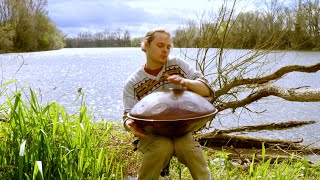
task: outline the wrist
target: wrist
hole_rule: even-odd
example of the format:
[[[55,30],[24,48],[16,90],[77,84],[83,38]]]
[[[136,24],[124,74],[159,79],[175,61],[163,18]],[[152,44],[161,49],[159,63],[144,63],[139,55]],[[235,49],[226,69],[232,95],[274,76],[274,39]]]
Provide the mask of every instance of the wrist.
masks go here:
[[[188,89],[189,89],[190,83],[191,85],[191,80],[189,79],[184,79],[182,85],[184,87]]]

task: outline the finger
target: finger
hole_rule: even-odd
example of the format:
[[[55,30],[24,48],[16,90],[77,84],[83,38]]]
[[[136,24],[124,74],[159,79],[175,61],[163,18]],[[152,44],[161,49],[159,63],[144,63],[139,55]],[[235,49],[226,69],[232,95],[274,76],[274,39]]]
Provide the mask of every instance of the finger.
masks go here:
[[[133,120],[129,119],[128,121],[127,119],[127,125],[130,127],[134,127],[136,125]]]
[[[149,135],[144,133],[141,129],[137,128],[138,129],[133,129],[132,132],[135,136],[142,138],[148,138],[151,136]]]
[[[178,78],[181,76],[174,75],[170,75],[166,73],[165,72],[164,77],[168,80],[173,80]]]
[[[152,136],[149,135],[144,133],[144,132],[137,131],[132,133],[134,134],[134,135],[141,138],[148,138]]]
[[[171,76],[169,74],[165,73],[164,76],[165,79],[169,78]]]
[[[176,84],[180,84],[180,83],[183,79],[179,76],[171,76],[166,79],[171,82]]]
[[[145,138],[147,138],[151,136],[147,134],[146,134],[138,127],[134,121],[129,121],[128,124],[129,127],[130,125],[130,129],[133,134],[138,137]]]

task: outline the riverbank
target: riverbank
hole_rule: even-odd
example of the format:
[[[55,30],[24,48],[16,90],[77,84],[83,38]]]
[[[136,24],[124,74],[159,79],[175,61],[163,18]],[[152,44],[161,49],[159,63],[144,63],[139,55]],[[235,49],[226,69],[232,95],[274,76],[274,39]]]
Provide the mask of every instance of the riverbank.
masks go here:
[[[54,102],[44,105],[40,105],[33,91],[30,90],[27,97],[23,97],[19,92],[9,97],[1,106],[1,112],[7,121],[0,121],[0,178],[9,179],[19,179],[32,178],[38,176],[48,179],[128,179],[125,177],[135,177],[140,164],[141,154],[134,151],[131,143],[133,139],[132,135],[124,130],[121,123],[117,122],[91,122],[91,116],[85,103],[81,99],[81,93],[77,99],[81,101],[81,105],[76,113],[70,114],[66,111],[64,107]],[[315,179],[320,176],[320,168],[318,164],[314,164],[303,158],[296,160],[293,153],[292,158],[284,159],[278,158],[274,159],[268,158],[267,152],[263,147],[260,154],[252,154],[252,157],[243,162],[235,162],[232,157],[232,154],[225,149],[215,150],[208,148],[204,148],[205,154],[214,179],[297,179],[301,178],[306,179]],[[176,158],[172,159],[170,167],[170,179],[192,179],[188,170],[184,165],[177,162]]]

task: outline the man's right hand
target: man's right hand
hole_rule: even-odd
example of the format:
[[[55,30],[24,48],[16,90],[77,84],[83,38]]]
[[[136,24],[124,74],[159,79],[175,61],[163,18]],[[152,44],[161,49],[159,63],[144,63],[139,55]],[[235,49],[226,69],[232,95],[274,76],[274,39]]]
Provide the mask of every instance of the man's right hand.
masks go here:
[[[134,120],[131,119],[127,119],[125,123],[125,124],[135,136],[142,138],[148,138],[151,136],[147,134],[146,134],[138,127],[134,121]]]

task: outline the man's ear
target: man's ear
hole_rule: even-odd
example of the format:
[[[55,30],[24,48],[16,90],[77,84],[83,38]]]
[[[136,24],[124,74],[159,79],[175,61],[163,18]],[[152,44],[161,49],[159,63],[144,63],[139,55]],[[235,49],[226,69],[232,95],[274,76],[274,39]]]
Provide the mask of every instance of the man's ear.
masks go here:
[[[145,49],[149,48],[150,47],[150,43],[146,42],[145,45]]]

